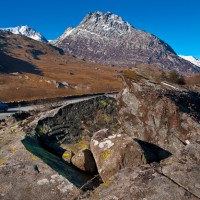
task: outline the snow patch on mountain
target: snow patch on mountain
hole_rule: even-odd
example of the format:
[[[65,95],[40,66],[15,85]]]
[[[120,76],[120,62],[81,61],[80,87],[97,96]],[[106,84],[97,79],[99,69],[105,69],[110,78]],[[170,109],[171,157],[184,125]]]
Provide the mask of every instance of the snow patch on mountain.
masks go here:
[[[70,27],[66,29],[62,35],[55,40],[53,40],[50,42],[52,45],[56,45],[59,44],[60,40],[61,41],[71,34],[72,34],[72,33],[74,29],[73,27]]]
[[[1,30],[13,33],[14,34],[23,35],[35,40],[46,43],[48,43],[47,39],[38,32],[31,28],[26,25],[27,26],[21,26],[6,28],[0,28],[0,30]]]
[[[179,57],[169,45],[155,36],[147,32],[140,30],[138,30],[119,16],[110,12],[104,13],[97,11],[96,12],[87,14],[77,27],[72,28],[68,28],[60,37],[50,43],[62,49],[66,53],[81,59],[90,60],[103,65],[131,66],[144,63],[147,64],[151,64],[155,66],[160,70],[164,70],[169,71],[175,68],[180,72],[189,75],[199,72],[200,68]]]
[[[63,34],[55,40],[50,43],[54,45],[59,45],[65,38],[72,37],[76,36],[77,34],[79,35],[87,33],[89,33],[88,37],[90,37],[90,34],[95,35],[98,37],[105,37],[111,39],[117,38],[125,34],[131,33],[132,29],[134,29],[132,25],[127,22],[125,22],[120,16],[110,13],[112,12],[103,13],[99,11],[95,11],[97,12],[87,14],[78,26],[74,28],[71,27],[67,28]]]
[[[200,67],[200,60],[199,60],[192,56],[189,56],[179,55],[180,57],[190,62],[199,67]]]

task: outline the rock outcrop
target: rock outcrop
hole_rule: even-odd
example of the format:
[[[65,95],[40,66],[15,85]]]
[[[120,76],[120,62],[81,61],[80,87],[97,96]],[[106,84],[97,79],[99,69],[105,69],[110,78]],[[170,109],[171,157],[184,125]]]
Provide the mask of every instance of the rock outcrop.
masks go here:
[[[199,166],[200,162],[199,154],[200,150],[200,144],[192,144],[186,146],[180,150],[180,154],[176,155],[172,158],[173,160],[173,164],[158,164],[154,163],[151,165],[145,165],[141,167],[135,167],[122,169],[122,170],[103,184],[87,197],[81,199],[100,200],[111,200],[115,199],[132,200],[145,200],[143,199],[154,200],[160,199],[165,200],[175,200],[179,199],[184,200],[198,200],[200,197],[200,170]]]
[[[97,173],[96,163],[90,150],[90,141],[93,134],[95,132],[102,128],[111,128],[114,132],[120,128],[117,118],[116,109],[116,103],[115,99],[108,97],[104,96],[100,96],[86,101],[68,105],[60,108],[52,115],[47,116],[39,121],[36,130],[36,134],[38,139],[43,147],[54,154],[60,157],[68,163],[83,171],[87,173],[93,174]]]
[[[62,48],[65,52],[85,60],[91,60],[101,64],[107,65],[130,66],[143,63],[154,64],[158,69],[167,70],[177,69],[179,72],[191,75],[200,71],[199,67],[179,57],[169,45],[155,36],[144,31],[136,29],[120,17],[109,12],[107,13],[103,13],[98,11],[96,12],[87,14],[80,24],[74,28],[68,28],[57,40],[50,42],[56,46]]]
[[[63,198],[70,199],[80,194],[79,188],[92,178],[82,174],[65,163],[60,159],[42,148],[34,138],[26,137],[26,134],[32,134],[37,121],[32,117],[22,121],[9,124],[7,127],[0,130],[0,200],[7,200],[11,199],[16,200],[22,200],[33,199],[38,200],[61,199]]]
[[[198,103],[199,95],[188,91],[182,87],[168,83],[159,83],[153,82],[136,74],[136,77],[124,77],[125,88],[119,95],[117,101],[117,112],[115,109],[115,102],[112,98],[100,97],[61,108],[52,116],[40,120],[36,129],[38,139],[44,147],[58,156],[62,156],[72,167],[74,166],[82,171],[92,174],[98,172],[104,184],[95,190],[94,196],[90,194],[91,199],[138,199],[142,198],[153,199],[158,199],[162,197],[165,199],[197,199],[199,183],[196,179],[199,172],[197,168],[199,160],[199,156],[198,152],[199,144],[192,144],[199,141],[199,107]],[[192,177],[195,180],[186,185],[186,180]],[[192,189],[192,185],[195,185],[196,189]],[[168,188],[166,193],[164,188]]]
[[[104,182],[108,181],[110,177],[111,177],[115,174],[121,169],[128,167],[139,166],[147,163],[147,161],[144,155],[144,153],[139,144],[132,139],[132,138],[127,135],[123,133],[112,134],[109,130],[105,129],[99,131],[94,134],[91,140],[90,147],[97,165],[98,171],[100,175]]]
[[[65,146],[71,144],[71,148],[76,147],[80,148],[81,151],[81,144],[85,147],[87,140],[89,143],[93,133],[103,128],[110,128],[113,130],[118,130],[120,127],[117,119],[116,106],[116,99],[104,96],[100,96],[98,97],[89,99],[89,100],[72,104],[62,107],[52,116],[47,117],[39,121],[36,130],[36,134],[40,142],[47,148],[52,152],[60,156],[64,153],[63,148],[64,150]],[[80,145],[75,145],[79,143]],[[75,149],[71,149],[72,151]]]
[[[200,198],[200,169],[199,164],[200,166],[200,143],[195,143],[187,145],[184,148],[180,149],[171,157],[162,162],[166,164],[162,167],[162,171],[163,175],[167,177],[192,194],[197,197]]]
[[[137,79],[126,78],[124,80],[125,88],[118,97],[118,110],[119,120],[124,131],[130,135],[142,141],[154,144],[172,153],[175,152],[186,144],[198,140],[200,137],[200,122],[199,124],[200,116],[200,108],[199,104],[200,98],[199,94],[168,83],[155,83],[141,77]]]
[[[111,200],[116,199],[129,200],[155,200],[159,199],[166,200],[195,200],[200,199],[200,146],[199,133],[200,127],[199,123],[200,117],[199,94],[189,91],[182,87],[164,82],[159,83],[151,81],[137,74],[133,76],[124,78],[125,88],[119,95],[117,100],[105,96],[101,96],[74,104],[70,104],[50,111],[32,116],[31,114],[20,120],[7,123],[8,127],[3,127],[0,131],[0,198],[4,200],[12,199],[16,200],[33,199],[72,199]]]

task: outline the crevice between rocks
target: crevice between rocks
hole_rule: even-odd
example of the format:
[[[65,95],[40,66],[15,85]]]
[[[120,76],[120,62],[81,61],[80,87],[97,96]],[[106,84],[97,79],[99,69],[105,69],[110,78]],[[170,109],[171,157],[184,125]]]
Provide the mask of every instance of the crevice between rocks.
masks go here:
[[[179,183],[178,183],[170,177],[169,177],[162,172],[162,167],[160,171],[157,169],[156,172],[162,176],[163,176],[175,184],[183,189],[187,192],[191,194],[193,196],[199,199],[200,199],[200,197],[195,194],[194,193],[190,191],[185,187]]]
[[[93,175],[88,173],[84,173],[84,172],[74,167],[63,160],[63,159],[47,150],[41,146],[39,141],[34,137],[25,137],[21,142],[28,151],[39,158],[50,167],[60,175],[64,177],[68,180],[78,188],[84,191],[91,190],[92,190],[97,187],[101,184],[101,181],[99,180],[97,175]]]

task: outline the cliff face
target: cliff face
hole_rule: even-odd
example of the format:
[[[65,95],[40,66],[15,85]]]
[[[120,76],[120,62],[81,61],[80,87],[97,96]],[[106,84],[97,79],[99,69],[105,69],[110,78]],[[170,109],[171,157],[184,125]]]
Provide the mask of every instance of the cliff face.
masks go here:
[[[153,64],[159,69],[164,70],[170,70],[175,69],[180,72],[191,75],[192,74],[200,71],[198,67],[183,59],[176,55],[173,49],[166,43],[150,33],[136,29],[127,22],[126,22],[120,17],[111,13],[94,12],[87,15],[77,27],[73,28],[69,28],[57,39],[51,42],[54,45],[61,48],[66,52],[70,54],[86,60],[91,60],[98,63],[106,65],[131,66],[142,63]]]
[[[173,153],[182,146],[187,143],[200,139],[200,126],[199,122],[200,118],[200,105],[199,107],[200,95],[197,93],[187,91],[177,86],[162,82],[158,84],[145,79],[133,80],[129,78],[124,78],[125,88],[120,94],[118,98],[118,108],[119,120],[124,130],[130,135],[143,141],[155,144]]]

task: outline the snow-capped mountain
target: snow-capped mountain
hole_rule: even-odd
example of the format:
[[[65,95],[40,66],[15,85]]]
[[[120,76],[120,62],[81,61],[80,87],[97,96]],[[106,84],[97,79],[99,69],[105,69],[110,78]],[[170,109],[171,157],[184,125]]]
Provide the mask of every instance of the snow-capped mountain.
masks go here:
[[[200,67],[200,60],[199,60],[192,56],[187,56],[179,55],[180,57],[190,62],[199,67]]]
[[[69,28],[57,39],[50,43],[62,49],[67,53],[82,59],[89,60],[102,64],[107,65],[130,66],[134,66],[137,64],[147,63],[156,65],[161,70],[170,70],[175,69],[180,72],[191,74],[200,71],[200,69],[189,63],[175,54],[173,49],[166,43],[150,33],[140,30],[135,29],[132,25],[124,21],[121,17],[110,12],[104,13],[97,11],[96,12],[87,14],[78,26],[74,28]]]
[[[31,28],[27,26],[18,26],[16,27],[4,28],[0,28],[0,30],[11,32],[11,33],[16,34],[23,35],[38,41],[46,43],[48,42],[47,39],[38,32]]]

